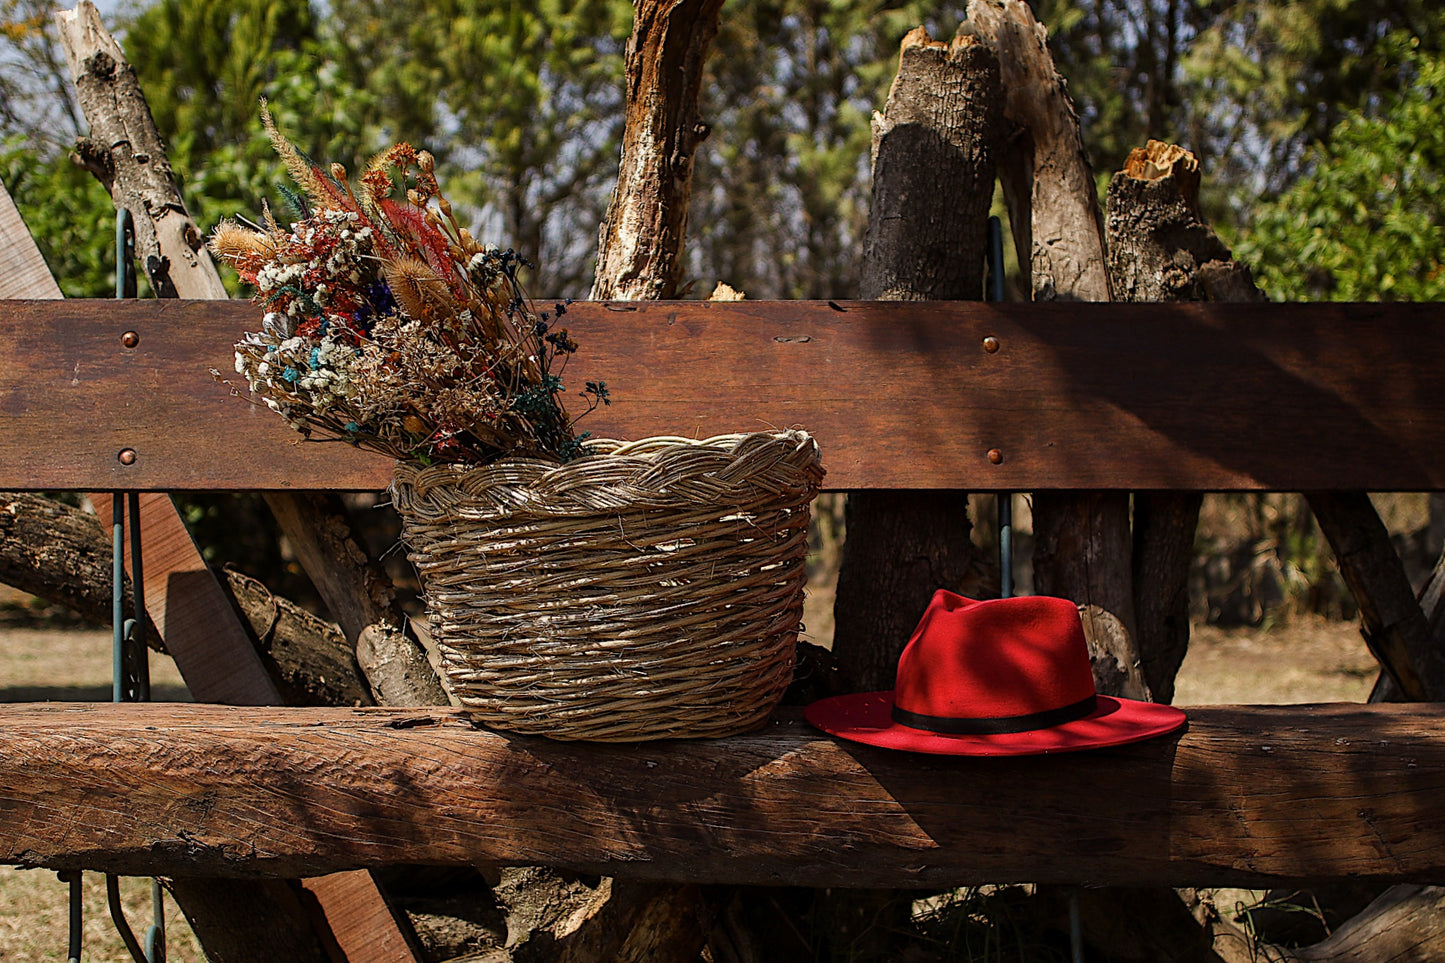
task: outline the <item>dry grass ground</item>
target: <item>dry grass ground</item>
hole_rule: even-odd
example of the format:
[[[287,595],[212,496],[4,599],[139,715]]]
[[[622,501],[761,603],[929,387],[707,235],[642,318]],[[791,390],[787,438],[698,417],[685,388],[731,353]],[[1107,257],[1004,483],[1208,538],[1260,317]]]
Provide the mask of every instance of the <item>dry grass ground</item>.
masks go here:
[[[0,702],[57,701],[109,701],[111,697],[111,635],[108,629],[0,627]],[[67,960],[69,916],[68,887],[54,872],[0,867],[0,961],[7,963],[36,963]],[[86,873],[82,880],[83,959],[88,963],[129,963],[130,957],[109,916],[103,875]],[[167,958],[175,963],[203,963],[204,955],[174,901],[166,898]],[[122,902],[131,927],[141,940],[152,919],[149,879],[122,879]],[[174,702],[186,697],[184,684],[172,661],[152,653],[150,661],[154,699]]]

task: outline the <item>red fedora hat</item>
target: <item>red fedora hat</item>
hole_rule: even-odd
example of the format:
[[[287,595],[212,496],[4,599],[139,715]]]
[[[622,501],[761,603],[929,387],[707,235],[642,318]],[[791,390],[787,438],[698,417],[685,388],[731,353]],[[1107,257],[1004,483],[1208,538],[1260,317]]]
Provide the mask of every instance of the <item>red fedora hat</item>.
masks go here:
[[[1185,713],[1171,706],[1097,695],[1078,607],[1065,599],[1038,596],[976,601],[942,589],[936,593],[900,658],[895,690],[832,697],[811,704],[804,712],[809,722],[831,735],[876,746],[925,753],[986,756],[1022,755],[1074,751],[1125,744],[1172,732],[1185,724]]]

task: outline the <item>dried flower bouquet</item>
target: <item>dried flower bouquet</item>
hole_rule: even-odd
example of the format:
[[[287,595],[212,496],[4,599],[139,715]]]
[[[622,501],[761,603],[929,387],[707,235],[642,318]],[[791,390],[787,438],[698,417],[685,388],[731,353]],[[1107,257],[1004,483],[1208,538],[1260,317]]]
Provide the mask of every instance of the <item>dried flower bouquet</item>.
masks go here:
[[[236,369],[257,396],[303,434],[335,438],[409,462],[484,464],[515,455],[565,463],[581,453],[586,435],[578,436],[562,398],[561,369],[578,344],[557,324],[567,305],[537,313],[517,279],[523,261],[514,251],[481,244],[457,222],[438,185],[432,156],[402,143],[375,157],[353,190],[342,165],[319,166],[305,157],[278,131],[263,104],[265,128],[302,193],[287,192],[299,219],[287,230],[266,210],[263,228],[223,222],[210,239],[210,249],[254,286],[265,311],[262,327],[236,344]],[[590,382],[582,393],[588,411],[608,401],[606,383]]]

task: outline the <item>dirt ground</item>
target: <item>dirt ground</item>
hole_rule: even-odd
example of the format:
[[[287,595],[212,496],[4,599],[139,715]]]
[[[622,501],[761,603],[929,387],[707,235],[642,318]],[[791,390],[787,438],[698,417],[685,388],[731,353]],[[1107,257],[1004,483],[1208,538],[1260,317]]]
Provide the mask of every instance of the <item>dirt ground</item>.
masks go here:
[[[1374,665],[1353,624],[1300,617],[1265,630],[1198,627],[1178,681],[1178,705],[1364,701],[1374,680]],[[108,701],[110,696],[110,631],[63,628],[0,628],[0,701]],[[52,872],[0,867],[0,959],[9,963],[35,963],[66,960],[68,889]],[[129,958],[108,917],[102,876],[85,874],[83,904],[85,959],[90,963],[121,963]],[[203,956],[173,902],[167,900],[169,958],[176,963],[200,963]],[[122,890],[131,927],[141,934],[150,919],[148,880],[124,880]],[[173,662],[153,654],[151,666],[155,698],[175,701],[185,691]],[[825,589],[810,596],[806,623],[813,638],[830,636],[831,597]]]

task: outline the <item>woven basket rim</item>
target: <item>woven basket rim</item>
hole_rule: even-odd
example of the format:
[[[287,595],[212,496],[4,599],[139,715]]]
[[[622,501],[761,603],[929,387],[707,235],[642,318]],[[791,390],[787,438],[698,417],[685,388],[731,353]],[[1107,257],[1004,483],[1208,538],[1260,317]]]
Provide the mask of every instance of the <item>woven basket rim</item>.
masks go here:
[[[717,434],[704,438],[675,435],[659,435],[630,440],[607,438],[588,438],[585,443],[588,453],[565,464],[528,456],[513,456],[478,465],[452,462],[426,464],[411,460],[397,460],[395,470],[409,474],[464,475],[503,466],[535,466],[547,470],[556,469],[561,470],[610,458],[656,458],[668,451],[676,449],[695,450],[734,450],[743,442],[752,439],[767,439],[780,443],[786,441],[799,448],[810,444],[816,449],[816,439],[804,429],[791,428]]]
[[[727,502],[751,491],[744,502],[763,495],[751,466],[786,464],[786,488],[807,501],[816,494],[826,473],[817,441],[804,430],[785,430],[722,434],[702,439],[660,435],[631,441],[601,439],[588,444],[604,449],[564,464],[524,457],[505,459],[483,465],[395,463],[392,490],[394,501],[416,505],[435,497],[445,497],[452,511],[474,500],[480,505],[496,505],[500,501],[537,506],[549,502],[560,512],[573,493],[610,489],[624,503],[657,503],[661,508]]]

